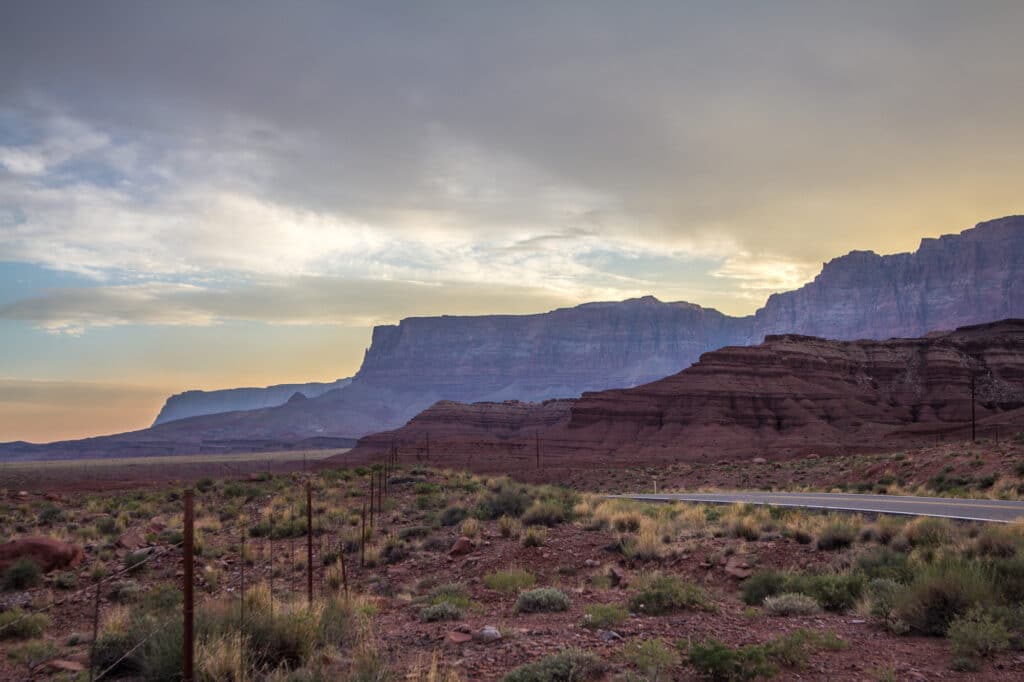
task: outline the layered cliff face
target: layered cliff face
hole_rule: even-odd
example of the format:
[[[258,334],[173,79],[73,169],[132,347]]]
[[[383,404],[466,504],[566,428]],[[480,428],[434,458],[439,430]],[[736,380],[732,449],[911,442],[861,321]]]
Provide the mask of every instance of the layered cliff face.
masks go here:
[[[300,394],[308,398],[314,398],[330,391],[345,387],[351,382],[351,377],[328,383],[283,384],[260,388],[239,388],[208,391],[192,390],[170,396],[165,403],[154,422],[154,426],[176,420],[203,415],[244,410],[253,410],[284,405],[294,394]]]
[[[799,333],[836,339],[883,338],[918,335],[932,331],[1014,317],[1024,317],[1024,216],[1013,216],[983,223],[958,235],[948,235],[935,239],[923,239],[917,252],[882,256],[867,251],[854,252],[826,263],[814,281],[795,291],[773,295],[754,316],[749,341],[755,343],[766,334]]]
[[[969,432],[973,381],[977,419],[988,434],[996,424],[1020,430],[1024,416],[1024,320],[1009,320],[920,338],[843,342],[797,335],[770,336],[758,346],[725,348],[703,355],[698,363],[670,377],[638,387],[589,393],[576,400],[542,404],[436,404],[396,431],[365,437],[351,457],[372,459],[395,443],[407,453],[419,451],[428,437],[436,457],[460,458],[471,455],[481,463],[530,466],[539,448],[545,462],[599,463],[680,460],[700,461],[728,457],[785,456],[811,452],[832,453],[899,448],[913,442],[933,442],[938,438],[964,438]]]

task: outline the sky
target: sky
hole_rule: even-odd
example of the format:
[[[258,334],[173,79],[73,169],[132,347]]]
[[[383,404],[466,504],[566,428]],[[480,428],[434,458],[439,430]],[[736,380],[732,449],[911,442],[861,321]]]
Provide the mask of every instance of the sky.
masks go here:
[[[1022,212],[1024,63],[1022,2],[573,2],[89,2],[37,0],[0,6],[0,440],[45,441],[147,427],[167,395],[177,391],[340,378],[356,372],[373,327],[413,315],[539,312],[592,300],[616,300],[650,294],[748,315],[771,294],[810,281],[825,261],[857,248],[889,253],[916,249],[921,238],[961,231],[985,219]]]

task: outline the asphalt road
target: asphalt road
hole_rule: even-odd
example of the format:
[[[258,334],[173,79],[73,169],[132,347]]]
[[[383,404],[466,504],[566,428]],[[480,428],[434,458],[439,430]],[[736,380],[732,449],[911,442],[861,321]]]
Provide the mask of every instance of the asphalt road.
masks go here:
[[[1024,517],[1024,501],[1011,501],[980,499],[967,499],[834,493],[774,493],[759,491],[735,491],[716,493],[691,493],[635,494],[610,496],[642,501],[657,502],[747,503],[761,505],[787,506],[859,512],[941,517],[951,519],[1007,523]]]

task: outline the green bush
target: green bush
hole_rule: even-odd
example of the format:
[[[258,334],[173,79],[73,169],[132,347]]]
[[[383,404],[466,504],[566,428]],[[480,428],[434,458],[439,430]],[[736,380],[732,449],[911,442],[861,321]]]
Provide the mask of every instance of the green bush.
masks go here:
[[[64,512],[60,508],[53,506],[48,506],[41,510],[38,516],[38,521],[39,525],[50,525],[64,520],[65,516]]]
[[[708,609],[710,604],[705,593],[699,587],[685,580],[674,576],[658,574],[645,578],[641,583],[641,591],[630,599],[629,605],[631,610],[649,615],[660,615],[683,609],[694,608]]]
[[[642,642],[634,641],[629,642],[624,649],[624,654],[627,660],[631,662],[639,668],[650,681],[657,682],[662,672],[674,668],[680,664],[680,657],[676,650],[668,646],[662,639],[649,639]]]
[[[460,583],[446,583],[433,588],[427,596],[427,601],[431,604],[449,603],[459,608],[465,608],[469,606],[470,602],[468,590],[464,584]]]
[[[6,590],[25,590],[36,586],[41,582],[42,574],[41,570],[37,563],[26,557],[22,557],[9,566],[3,575],[3,588]]]
[[[888,579],[903,583],[907,583],[912,579],[914,572],[907,554],[885,547],[878,547],[859,556],[856,561],[856,569],[870,579]]]
[[[908,588],[901,594],[895,615],[915,631],[925,634],[944,635],[953,620],[975,606],[990,601],[995,590],[991,582],[978,565],[964,562],[947,562],[940,564],[927,566],[920,571]]]
[[[594,629],[605,629],[612,628],[621,624],[627,620],[629,615],[627,610],[621,606],[608,604],[597,604],[586,607],[581,626]]]
[[[515,603],[515,611],[523,613],[558,612],[568,610],[571,602],[566,594],[554,588],[547,587],[534,589],[521,593]]]
[[[691,645],[687,657],[687,662],[703,677],[714,682],[737,682],[774,677],[779,669],[769,660],[765,648],[760,646],[745,646],[734,649],[715,639],[710,638],[704,642]]]
[[[862,594],[865,579],[863,575],[838,573],[834,574],[806,575],[796,578],[790,591],[803,593],[816,599],[822,608],[829,611],[842,612],[848,610],[854,606]]]
[[[889,631],[899,634],[905,633],[910,627],[897,617],[897,605],[906,586],[889,578],[877,578],[868,582],[865,588],[868,612],[874,618],[878,619]]]
[[[986,565],[991,573],[993,583],[1005,602],[1015,604],[1024,602],[1024,555],[1016,555],[1012,557],[991,559]]]
[[[0,640],[11,639],[31,639],[41,637],[49,624],[49,618],[44,614],[27,614],[17,607],[7,611],[0,612]]]
[[[442,526],[453,526],[459,524],[469,516],[469,512],[464,508],[456,506],[452,506],[445,509],[440,515],[439,520]]]
[[[514,568],[489,574],[483,576],[483,582],[488,588],[505,592],[516,592],[525,588],[532,587],[535,582],[535,577],[530,573],[522,569]]]
[[[971,553],[977,556],[1004,558],[1014,557],[1021,545],[1021,537],[1012,529],[1002,525],[990,524],[983,528],[971,547]]]
[[[522,487],[509,484],[485,496],[478,504],[475,511],[476,516],[484,520],[494,520],[506,515],[516,518],[520,518],[531,505],[534,498]]]
[[[597,678],[604,673],[605,667],[601,659],[593,654],[577,649],[566,649],[558,653],[547,656],[535,662],[520,667],[508,673],[502,678],[502,682],[580,682]]]
[[[788,578],[788,574],[773,570],[763,570],[753,574],[742,584],[741,597],[744,603],[753,606],[759,606],[763,604],[766,597],[777,595],[785,591]]]
[[[953,529],[949,522],[945,519],[930,517],[920,517],[907,525],[904,529],[904,534],[911,547],[937,547],[950,541],[953,535]]]
[[[952,647],[954,656],[969,658],[989,657],[1007,649],[1010,643],[1010,632],[1004,623],[983,610],[975,608],[962,615],[955,617],[949,625],[947,635]]]

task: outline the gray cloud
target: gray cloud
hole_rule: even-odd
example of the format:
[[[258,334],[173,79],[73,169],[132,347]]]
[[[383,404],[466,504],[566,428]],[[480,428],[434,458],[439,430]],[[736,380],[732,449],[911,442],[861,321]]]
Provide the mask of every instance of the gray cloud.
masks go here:
[[[355,281],[326,277],[307,277],[284,280],[235,284],[229,289],[167,283],[150,283],[54,290],[0,306],[0,319],[24,321],[55,332],[78,333],[86,328],[140,324],[204,326],[232,321],[255,321],[282,324],[303,324],[361,326],[393,321],[404,315],[439,315],[454,310],[469,314],[487,314],[496,306],[503,310],[524,313],[550,309],[572,303],[542,288],[494,286],[448,282],[435,284],[370,280]]]

